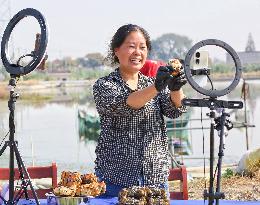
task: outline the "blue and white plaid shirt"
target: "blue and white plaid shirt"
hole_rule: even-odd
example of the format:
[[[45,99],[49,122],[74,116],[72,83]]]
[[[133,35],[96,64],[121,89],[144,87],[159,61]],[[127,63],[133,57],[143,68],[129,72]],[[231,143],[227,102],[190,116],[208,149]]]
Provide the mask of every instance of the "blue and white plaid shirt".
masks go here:
[[[129,95],[134,92],[122,79],[118,69],[108,75],[97,80],[93,87],[93,92],[97,110],[100,117],[101,127],[101,131],[96,149],[96,170],[103,175],[104,179],[112,183],[125,187],[129,187],[134,185],[138,185],[138,180],[141,174],[144,179],[144,185],[149,186],[154,185],[159,186],[167,181],[168,173],[168,141],[166,133],[166,126],[164,120],[164,116],[171,118],[177,118],[187,109],[184,107],[176,108],[171,101],[168,88],[164,89],[154,98],[145,104],[145,106],[137,110],[133,109],[127,105],[126,101]],[[155,79],[143,75],[139,72],[138,91],[153,84]]]

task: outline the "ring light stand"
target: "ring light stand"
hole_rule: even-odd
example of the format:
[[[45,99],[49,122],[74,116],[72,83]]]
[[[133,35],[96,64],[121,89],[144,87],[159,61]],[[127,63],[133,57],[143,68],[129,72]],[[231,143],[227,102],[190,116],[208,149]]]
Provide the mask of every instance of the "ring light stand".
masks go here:
[[[241,75],[242,69],[240,60],[237,54],[233,48],[224,42],[219,40],[213,39],[208,39],[199,42],[192,47],[187,54],[185,59],[184,70],[187,80],[194,90],[208,97],[203,99],[183,99],[182,103],[187,106],[196,107],[208,107],[210,110],[209,116],[211,121],[210,128],[210,182],[209,189],[204,191],[204,199],[208,199],[208,204],[210,205],[214,204],[214,200],[216,200],[216,204],[219,205],[219,199],[224,199],[225,197],[224,193],[220,191],[221,173],[222,159],[224,155],[223,148],[224,150],[224,131],[225,129],[229,130],[233,127],[232,123],[228,120],[229,114],[225,112],[225,108],[230,109],[240,109],[243,107],[243,103],[240,101],[229,101],[217,100],[217,97],[225,95],[229,93],[238,85]],[[191,68],[191,61],[192,57],[199,48],[206,46],[207,45],[214,45],[222,48],[226,50],[231,56],[235,64],[236,71],[235,76],[231,84],[226,88],[222,90],[211,89],[209,90],[203,88],[197,84],[193,78],[196,73]],[[217,167],[217,178],[216,191],[214,191],[214,172],[213,168],[214,164],[214,129],[220,132],[219,133],[220,140],[219,143],[218,162]],[[221,111],[220,117],[216,117],[216,113],[215,110],[220,108]],[[207,68],[203,68],[200,70],[205,70],[205,72],[200,72],[200,75],[207,72]]]
[[[19,94],[15,92],[16,83],[16,79],[23,75],[25,75],[32,71],[40,64],[44,57],[48,41],[46,21],[40,12],[36,10],[31,8],[27,8],[19,12],[11,19],[6,28],[4,32],[1,44],[1,58],[4,66],[6,70],[10,75],[11,78],[9,82],[10,92],[10,97],[8,102],[8,106],[10,111],[9,118],[9,141],[6,141],[4,145],[0,151],[0,157],[9,145],[10,151],[9,168],[10,172],[9,177],[9,199],[5,200],[1,195],[0,197],[3,201],[4,204],[13,205],[17,204],[19,200],[24,193],[26,199],[29,199],[27,188],[29,186],[36,204],[38,205],[40,204],[33,186],[28,172],[25,166],[22,158],[19,151],[18,146],[18,142],[14,140],[15,126],[14,119],[15,103],[19,97]],[[29,54],[20,57],[16,64],[11,63],[8,58],[6,53],[8,49],[8,42],[12,31],[18,22],[27,16],[31,16],[35,17],[40,25],[41,30],[41,34],[37,34],[36,37],[35,49]],[[21,188],[16,194],[14,188],[15,172],[14,163],[14,157],[16,157],[19,172],[19,176],[22,182],[21,184]],[[25,56],[33,57],[29,64],[24,67],[19,65],[19,61]]]

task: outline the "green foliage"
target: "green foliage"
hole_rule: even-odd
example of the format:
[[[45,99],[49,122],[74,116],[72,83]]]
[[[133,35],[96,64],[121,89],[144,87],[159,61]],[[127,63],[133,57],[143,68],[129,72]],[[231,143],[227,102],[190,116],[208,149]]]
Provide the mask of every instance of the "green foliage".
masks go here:
[[[229,73],[233,73],[235,72],[235,68],[234,66],[223,63],[214,64],[214,63],[208,67],[212,68],[211,69],[211,72],[218,73],[225,73],[225,74]],[[260,64],[246,64],[242,69],[244,70],[241,70],[245,73],[255,72],[260,71]]]
[[[223,178],[230,178],[235,175],[234,171],[231,169],[229,168],[228,167],[222,175]]]
[[[180,58],[184,59],[187,52],[191,47],[192,40],[185,36],[178,35],[173,33],[169,33],[163,35],[155,40],[152,41],[152,51],[149,57],[150,58],[154,60],[161,60],[165,62],[172,58]]]
[[[218,63],[220,64],[215,64],[211,66],[212,71],[214,71],[214,73],[227,73],[232,72],[233,69],[232,66],[228,65],[224,63]]]
[[[87,60],[86,63],[87,67],[93,67],[91,68],[101,66],[103,65],[104,57],[101,53],[90,53],[86,55]]]
[[[108,70],[93,69],[81,68],[76,67],[70,69],[71,74],[69,78],[73,80],[83,80],[96,79],[106,75],[110,73],[112,71]],[[55,76],[50,75],[46,72],[40,72],[36,70],[28,74],[23,76],[23,80],[38,80],[49,81],[56,80]],[[0,76],[4,78],[3,80],[9,79],[9,74],[4,70],[6,69],[1,69]]]
[[[31,72],[30,74],[23,76],[23,80],[42,80],[47,81],[54,80],[52,76],[51,78],[50,74],[49,76],[48,73],[42,72],[33,71],[35,72]]]
[[[29,94],[25,94],[21,95],[20,99],[23,100],[24,100],[28,101],[33,102],[48,101],[52,99],[53,97],[48,95],[44,95],[37,93],[31,93]]]
[[[96,79],[102,77],[106,75],[111,72],[108,70],[103,70],[87,69],[82,68],[80,69],[75,69],[72,71],[71,78],[74,79],[78,80],[83,79],[87,80],[90,79]]]
[[[253,72],[260,71],[260,64],[246,64],[243,68],[243,72]]]

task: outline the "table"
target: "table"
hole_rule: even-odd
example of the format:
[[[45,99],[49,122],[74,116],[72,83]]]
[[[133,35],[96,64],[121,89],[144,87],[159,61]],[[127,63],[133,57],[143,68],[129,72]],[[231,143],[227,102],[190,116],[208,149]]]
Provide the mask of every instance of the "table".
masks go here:
[[[116,196],[113,198],[98,198],[90,199],[88,205],[116,205],[118,201]],[[260,205],[260,201],[240,201],[224,200],[220,200],[220,205]],[[202,200],[171,200],[171,205],[204,205],[204,201]],[[27,201],[23,199],[20,199],[18,205],[31,205],[36,204],[31,201]],[[40,199],[40,201],[41,205],[47,205],[47,200],[45,199]],[[206,200],[205,205],[207,205],[208,204]]]

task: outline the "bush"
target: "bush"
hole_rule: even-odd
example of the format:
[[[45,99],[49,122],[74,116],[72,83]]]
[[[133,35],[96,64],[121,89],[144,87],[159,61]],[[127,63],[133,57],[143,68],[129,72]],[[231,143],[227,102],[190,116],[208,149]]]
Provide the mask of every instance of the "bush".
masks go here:
[[[222,175],[223,178],[230,178],[235,175],[234,171],[231,169],[229,168],[228,167]]]
[[[104,76],[111,72],[112,71],[106,70],[99,70],[91,69],[87,69],[77,68],[79,69],[74,69],[72,72],[71,77],[74,79],[78,80],[82,79],[87,80],[92,79],[96,79]]]

